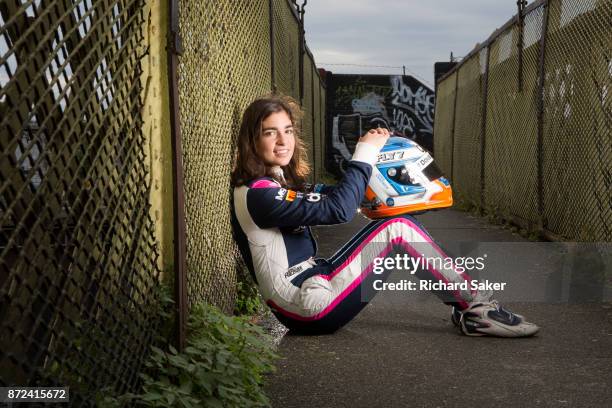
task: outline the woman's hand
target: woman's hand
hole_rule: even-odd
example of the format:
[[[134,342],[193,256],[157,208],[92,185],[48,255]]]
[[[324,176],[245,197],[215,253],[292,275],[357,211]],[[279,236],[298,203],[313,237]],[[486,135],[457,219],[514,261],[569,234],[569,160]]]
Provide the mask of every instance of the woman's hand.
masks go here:
[[[375,129],[371,129],[359,139],[359,142],[362,142],[370,144],[374,146],[379,150],[383,147],[390,136],[389,130],[385,128],[379,128]]]

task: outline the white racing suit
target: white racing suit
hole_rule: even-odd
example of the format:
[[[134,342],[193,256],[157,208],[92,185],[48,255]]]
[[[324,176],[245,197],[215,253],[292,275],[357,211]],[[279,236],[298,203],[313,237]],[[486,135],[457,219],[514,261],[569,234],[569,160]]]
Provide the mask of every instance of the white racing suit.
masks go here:
[[[374,273],[374,258],[407,254],[412,257],[448,257],[413,217],[401,216],[371,222],[329,259],[315,259],[316,244],[309,227],[316,225],[328,225],[349,222],[355,214],[363,196],[378,153],[374,146],[359,142],[343,179],[335,186],[316,185],[311,191],[301,192],[285,189],[272,178],[261,178],[234,189],[232,218],[235,238],[245,261],[256,281],[263,298],[281,323],[295,331],[313,333],[333,332],[351,320],[365,305],[373,290],[373,280],[385,280],[390,271],[386,270],[382,274]],[[459,273],[452,267],[427,266],[416,271],[416,277],[434,282],[460,282],[471,279],[465,274]],[[435,292],[447,303],[464,310],[479,294],[474,291]]]

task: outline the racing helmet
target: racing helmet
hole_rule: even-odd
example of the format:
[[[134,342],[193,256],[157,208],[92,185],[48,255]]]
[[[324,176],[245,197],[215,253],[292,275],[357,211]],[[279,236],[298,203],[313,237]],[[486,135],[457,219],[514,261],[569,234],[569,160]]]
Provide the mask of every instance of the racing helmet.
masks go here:
[[[452,191],[449,181],[442,174],[430,154],[414,141],[402,137],[392,136],[381,150],[369,181],[361,208],[361,212],[369,218],[374,219],[389,217],[409,213],[421,212],[432,209],[449,207],[453,204]]]

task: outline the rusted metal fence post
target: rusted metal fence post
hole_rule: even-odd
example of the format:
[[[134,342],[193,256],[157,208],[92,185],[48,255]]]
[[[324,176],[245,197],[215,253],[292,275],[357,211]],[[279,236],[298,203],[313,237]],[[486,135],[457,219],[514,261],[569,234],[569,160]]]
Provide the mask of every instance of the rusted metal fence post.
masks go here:
[[[455,90],[454,94],[453,113],[453,118],[451,132],[451,140],[450,163],[450,175],[451,183],[454,179],[454,157],[455,135],[456,120],[457,108],[458,84],[459,73],[460,71],[458,68],[456,72]]]
[[[312,146],[313,150],[312,165],[313,175],[312,173],[312,178],[313,184],[317,179],[317,165],[316,146],[317,148],[316,140],[315,123],[316,125],[314,108],[315,106],[315,102],[314,81],[317,74],[316,70],[313,70],[312,64],[308,69],[312,70],[311,77],[311,100],[312,112],[311,116],[312,130]]]
[[[307,3],[307,0],[304,0],[301,6],[296,5],[296,9],[298,13],[299,17],[299,51],[299,98],[302,106],[304,102],[303,100],[304,94],[304,66],[305,44],[305,40],[304,17],[305,11],[304,9]]]
[[[517,43],[518,53],[518,67],[517,71],[518,75],[518,93],[522,92],[523,88],[523,58],[524,36],[524,9],[527,3],[527,0],[518,0],[517,3],[518,10],[517,15],[518,39]]]
[[[183,350],[185,343],[186,333],[186,324],[188,308],[187,301],[186,268],[185,204],[183,178],[182,149],[179,109],[179,99],[177,77],[178,58],[182,53],[182,46],[179,31],[179,5],[178,0],[169,0],[170,29],[168,35],[167,51],[168,55],[168,68],[170,95],[170,111],[173,158],[172,162],[173,172],[174,196],[173,202],[174,206],[173,214],[174,222],[174,291],[176,319],[175,324],[175,339],[177,350]]]

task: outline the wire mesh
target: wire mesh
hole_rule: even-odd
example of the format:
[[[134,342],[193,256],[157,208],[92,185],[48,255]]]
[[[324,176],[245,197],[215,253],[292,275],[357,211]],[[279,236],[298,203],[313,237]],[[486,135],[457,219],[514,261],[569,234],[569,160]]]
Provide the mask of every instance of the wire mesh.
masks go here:
[[[321,175],[321,161],[323,156],[321,154],[321,120],[322,120],[320,107],[321,103],[320,80],[314,61],[311,60],[309,65],[305,65],[305,70],[312,70],[312,76],[313,106],[313,163],[314,161],[312,179],[318,182]]]
[[[475,53],[438,83],[435,142],[437,159],[446,172],[450,162],[454,162],[454,187],[471,201],[478,203],[477,195],[482,194],[472,176],[475,172],[470,159],[481,149],[472,127],[477,121],[478,104],[486,103],[486,119],[484,135],[484,149],[485,207],[496,214],[513,219],[521,219],[563,237],[587,241],[610,241],[612,237],[612,127],[609,91],[612,80],[612,27],[609,23],[612,15],[612,3],[593,0],[550,0],[531,5],[523,21],[522,63],[519,57],[518,36],[520,28],[515,19],[489,40],[482,49],[490,49],[487,93],[479,95],[467,79],[475,76]],[[453,123],[452,107],[455,102],[452,92],[458,74],[457,116]],[[542,115],[539,110],[541,99],[543,108]]]
[[[302,122],[302,138],[306,146],[308,159],[313,163],[314,154],[313,153],[314,142],[313,125],[313,80],[310,56],[306,53],[304,56],[304,70],[303,79],[304,81],[302,105],[304,115]]]
[[[274,81],[279,92],[299,98],[299,42],[299,25],[291,5],[285,0],[272,2],[272,21],[270,21],[269,5],[267,1],[237,3],[228,1],[189,1],[181,3],[180,18],[180,32],[185,50],[179,60],[178,84],[179,88],[180,120],[183,145],[185,208],[186,216],[188,302],[205,301],[214,304],[228,311],[232,309],[235,298],[236,270],[242,267],[239,254],[231,234],[229,206],[222,204],[230,202],[229,176],[242,112],[253,99],[272,90],[272,59],[274,63]],[[312,61],[306,59],[304,74],[304,87],[302,132],[310,160],[314,157],[313,146]],[[270,23],[274,38],[270,39]]]
[[[482,102],[482,96],[484,85],[481,66],[481,60],[487,57],[479,53],[473,56],[461,66],[458,73],[456,113],[454,133],[453,159],[453,178],[456,195],[468,200],[478,202],[480,191],[481,151],[479,147],[481,138]]]
[[[156,305],[159,274],[152,221],[149,215],[149,174],[145,164],[145,141],[142,131],[141,60],[145,53],[142,27],[145,23],[142,1],[34,2],[5,1],[0,4],[0,110],[1,114],[0,205],[0,385],[69,386],[73,405],[92,405],[94,393],[108,388],[116,393],[135,390],[143,361],[160,323]]]
[[[434,154],[436,159],[436,163],[447,177],[452,177],[453,130],[455,111],[455,91],[457,76],[457,72],[451,74],[448,78],[438,84],[436,94],[436,98],[434,130]]]
[[[486,147],[484,153],[485,177],[485,206],[492,210],[506,216],[517,216],[527,220],[537,221],[537,208],[538,187],[537,180],[537,116],[538,94],[537,90],[538,68],[538,44],[542,20],[530,16],[542,16],[542,9],[537,9],[525,19],[524,45],[532,44],[528,47],[523,47],[523,89],[519,90],[517,73],[519,63],[517,42],[519,27],[514,25],[499,35],[490,48],[486,124]]]
[[[590,0],[569,1],[551,2],[546,50],[544,101],[543,176],[543,189],[544,215],[547,226],[562,235],[574,237],[584,240],[612,241],[612,98],[609,91],[612,87],[612,2]]]
[[[326,113],[326,90],[323,79],[320,79],[319,85],[320,93],[320,109],[319,113],[320,123],[320,141],[318,144],[317,152],[319,155],[315,164],[319,169],[317,173],[318,177],[321,177],[326,174],[325,166],[325,159],[327,156],[327,142],[329,139],[326,133],[326,126],[327,122]],[[317,180],[320,181],[321,179]]]
[[[284,94],[299,100],[299,60],[300,56],[299,29],[300,31],[297,15],[294,8],[289,4],[287,0],[272,0],[272,5],[274,45],[274,70],[275,74],[274,83],[276,90]]]
[[[150,154],[152,147],[143,132],[143,93],[143,61],[148,52],[152,26],[145,16],[150,5],[143,0],[123,1],[37,2],[15,1],[0,2],[0,119],[2,123],[0,175],[0,385],[69,386],[73,406],[93,405],[96,392],[117,394],[138,390],[138,375],[160,328],[158,255],[155,239],[156,226],[150,216],[151,184],[149,164],[156,165]],[[242,268],[229,223],[229,177],[241,113],[254,98],[272,91],[274,81],[280,91],[299,99],[299,25],[292,5],[284,0],[235,3],[227,1],[180,2],[179,25],[184,48],[177,74],[183,151],[189,304],[203,300],[231,310],[235,296],[236,269]],[[309,78],[308,135],[311,141],[324,127],[324,105],[319,101],[321,84],[312,59],[307,62],[304,75]],[[147,109],[147,116],[164,114]],[[276,77],[272,79],[272,60]]]
[[[230,199],[229,181],[235,142],[243,109],[255,98],[271,90],[269,23],[267,2],[212,1],[186,1],[181,3],[179,22],[184,51],[180,58],[178,79],[181,129],[183,146],[184,181],[186,225],[188,299],[190,304],[199,301],[207,301],[228,311],[232,309],[235,296],[237,261],[239,257],[231,232],[229,205]]]

